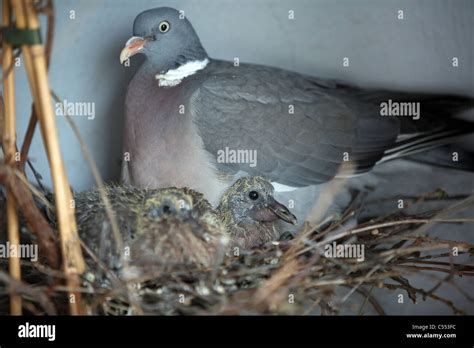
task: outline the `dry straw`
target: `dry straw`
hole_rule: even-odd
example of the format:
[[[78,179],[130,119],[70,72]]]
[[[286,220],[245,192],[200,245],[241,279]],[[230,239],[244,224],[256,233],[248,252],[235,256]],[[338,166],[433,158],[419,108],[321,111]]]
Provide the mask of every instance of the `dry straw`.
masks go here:
[[[27,45],[23,44],[21,49],[34,102],[34,112],[23,150],[27,152],[29,147],[36,123],[33,119],[39,120],[42,136],[50,165],[54,189],[60,236],[60,241],[64,271],[67,283],[70,290],[69,300],[70,314],[81,314],[81,295],[73,290],[80,286],[79,275],[83,273],[85,266],[78,237],[71,194],[61,155],[58,137],[52,105],[49,84],[47,76],[47,61],[44,46],[40,44]],[[2,50],[2,65],[5,99],[5,127],[3,137],[3,143],[6,154],[6,165],[13,169],[18,166],[12,159],[12,154],[16,152],[16,133],[14,120],[16,116],[14,111],[15,99],[13,93],[13,58],[11,47],[8,42],[4,40]],[[31,0],[4,0],[3,5],[3,24],[8,27],[14,22],[16,29],[39,30],[38,9],[34,5],[39,3]],[[19,244],[18,225],[15,198],[8,192],[7,208],[9,240],[12,244]],[[10,274],[12,279],[17,282],[21,279],[19,259],[10,258]],[[12,287],[11,308],[11,314],[22,314],[22,303]],[[22,154],[21,158],[26,159],[27,153]],[[52,3],[48,2],[47,6],[52,7]]]

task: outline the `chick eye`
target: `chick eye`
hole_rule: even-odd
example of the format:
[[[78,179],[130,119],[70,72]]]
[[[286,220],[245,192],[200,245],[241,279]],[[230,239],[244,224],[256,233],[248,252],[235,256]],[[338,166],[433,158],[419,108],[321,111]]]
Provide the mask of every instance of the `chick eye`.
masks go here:
[[[160,32],[164,33],[168,32],[170,28],[170,24],[166,21],[164,21],[159,24],[159,28]]]
[[[166,214],[170,214],[171,212],[171,207],[168,205],[164,205],[162,208],[163,213]]]
[[[257,191],[250,191],[249,194],[249,198],[252,200],[257,200],[259,197],[259,195]]]

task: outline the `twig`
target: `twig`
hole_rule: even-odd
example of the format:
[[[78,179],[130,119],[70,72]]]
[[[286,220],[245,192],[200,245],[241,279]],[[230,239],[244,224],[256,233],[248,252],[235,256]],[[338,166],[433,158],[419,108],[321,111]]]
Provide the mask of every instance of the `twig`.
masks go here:
[[[5,155],[5,161],[10,167],[15,167],[16,135],[16,121],[15,98],[15,89],[13,69],[7,70],[13,67],[14,58],[12,45],[5,40],[3,43],[2,68],[4,72],[3,79],[3,88],[5,96],[5,117],[4,132],[2,135],[2,145]],[[14,246],[18,246],[20,242],[19,231],[19,224],[17,204],[10,188],[7,191],[7,229],[9,242]],[[12,277],[17,281],[21,281],[21,271],[20,258],[18,257],[11,257],[9,261],[9,270]],[[22,315],[22,304],[21,297],[12,292],[10,300],[11,315]],[[9,1],[3,1],[3,25],[7,27],[11,25],[13,16],[11,7]]]
[[[116,240],[116,248],[119,255],[123,255],[124,245],[117,221],[116,216],[106,192],[106,189],[99,171],[90,151],[79,131],[79,130],[74,122],[68,114],[66,110],[62,110],[67,121],[79,142],[84,156],[90,167],[98,188],[99,193],[102,200],[103,201],[107,216],[110,222],[113,235]],[[60,98],[51,90],[51,95],[56,102],[60,104]],[[122,258],[126,265],[127,263],[126,258]]]
[[[46,13],[47,17],[47,31],[45,47],[46,63],[48,70],[51,62],[51,56],[53,44],[55,23],[54,16],[54,6],[52,0],[48,0],[46,5],[38,10],[38,11]],[[38,119],[35,108],[33,103],[31,110],[31,114],[28,126],[26,133],[24,137],[24,141],[21,150],[21,157],[19,166],[23,171],[25,162],[27,160],[28,154],[34,134]],[[28,162],[38,183],[43,191],[45,192],[44,188],[39,180],[36,172],[30,162]]]
[[[55,307],[48,297],[44,292],[39,289],[36,289],[27,284],[26,284],[11,277],[4,272],[0,270],[0,281],[8,285],[11,289],[20,294],[23,294],[31,297],[35,302],[39,303],[48,315],[57,315]]]
[[[362,287],[357,288],[357,292],[361,293],[364,297],[364,301],[361,306],[358,315],[363,315],[363,311],[365,306],[367,302],[370,302],[374,308],[376,312],[380,315],[386,315],[385,311],[383,309],[376,299],[372,296],[372,292],[374,288],[373,284],[368,291]]]
[[[71,204],[72,198],[62,158],[50,96],[50,92],[44,48],[42,45],[23,45],[22,50],[36,110],[39,115],[42,133],[50,164],[56,201],[57,213],[59,225],[61,246],[65,273],[68,277],[67,283],[74,289],[79,281],[78,275],[84,271],[85,266],[78,238],[73,208]],[[13,0],[13,7],[15,11],[17,27],[21,29],[26,28],[35,30],[39,28],[39,23],[36,11],[31,1]],[[80,294],[70,294],[76,301],[70,301],[70,309],[72,314],[80,314]]]
[[[443,210],[435,215],[431,220],[431,222],[424,225],[420,227],[412,233],[414,236],[421,235],[425,233],[429,227],[431,227],[432,223],[439,221],[437,220],[442,220],[456,212],[463,210],[469,206],[474,204],[474,195],[472,195],[467,198]]]
[[[57,269],[60,261],[59,254],[57,247],[57,240],[54,233],[49,224],[36,206],[32,194],[25,186],[12,169],[4,165],[0,165],[0,182],[7,187],[15,198],[19,208],[21,209],[28,223],[37,237],[40,249],[47,259],[50,266]]]

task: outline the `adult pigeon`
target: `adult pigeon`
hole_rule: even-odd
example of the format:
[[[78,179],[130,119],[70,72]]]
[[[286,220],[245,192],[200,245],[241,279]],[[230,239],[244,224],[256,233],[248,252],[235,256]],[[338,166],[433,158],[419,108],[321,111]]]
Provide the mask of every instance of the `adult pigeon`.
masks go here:
[[[202,193],[214,204],[240,171],[254,176],[260,175],[280,184],[295,187],[307,186],[325,182],[336,176],[366,172],[385,157],[392,159],[446,143],[448,138],[471,131],[473,127],[444,121],[452,114],[473,101],[465,98],[407,94],[375,90],[365,90],[334,82],[266,66],[228,62],[209,58],[190,22],[175,9],[163,7],[144,11],[137,16],[133,25],[133,36],[127,42],[120,55],[122,64],[138,52],[147,58],[129,84],[126,99],[126,113],[124,143],[125,159],[122,170],[122,177],[125,182],[141,187],[188,186]],[[400,137],[407,129],[413,136]],[[342,171],[340,165],[347,162]]]

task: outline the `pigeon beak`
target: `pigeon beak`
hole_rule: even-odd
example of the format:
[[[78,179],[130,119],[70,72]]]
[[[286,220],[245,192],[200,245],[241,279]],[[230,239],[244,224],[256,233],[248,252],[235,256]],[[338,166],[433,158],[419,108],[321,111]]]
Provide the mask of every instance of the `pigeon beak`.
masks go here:
[[[144,48],[144,46],[148,40],[145,38],[140,37],[136,36],[132,36],[126,43],[120,54],[120,63],[122,64],[126,61],[132,56],[136,54]]]
[[[266,206],[269,209],[279,218],[284,221],[294,225],[296,224],[297,220],[296,216],[291,213],[288,208],[271,197],[269,197]]]

